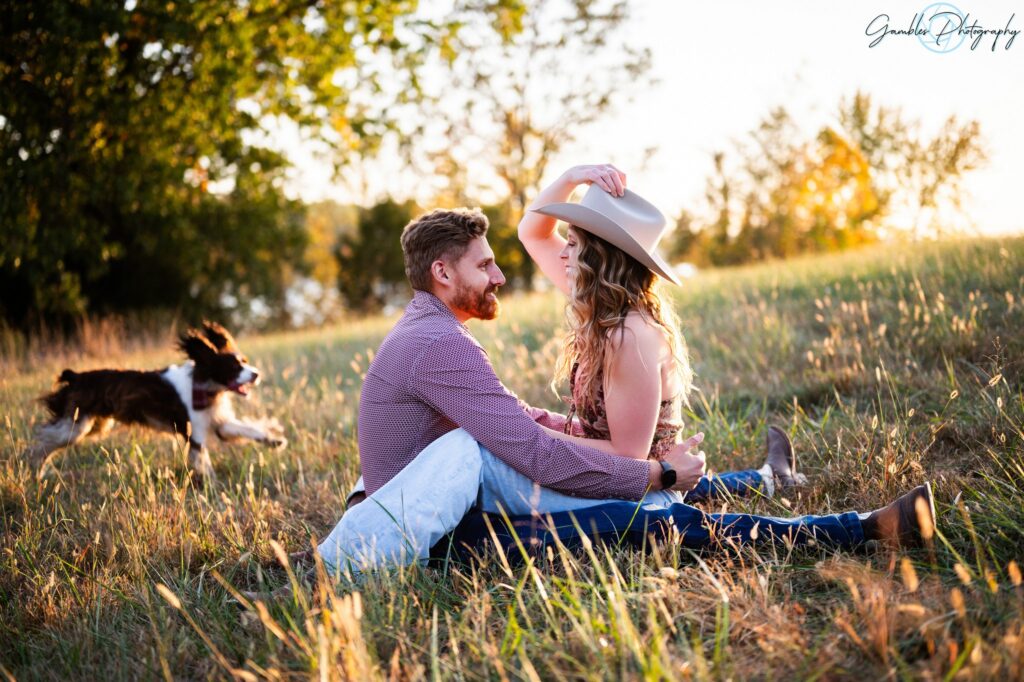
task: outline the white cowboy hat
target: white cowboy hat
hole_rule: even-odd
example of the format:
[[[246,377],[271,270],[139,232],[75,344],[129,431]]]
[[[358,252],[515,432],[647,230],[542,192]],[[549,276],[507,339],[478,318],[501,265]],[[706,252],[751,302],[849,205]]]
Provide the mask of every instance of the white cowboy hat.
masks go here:
[[[603,239],[617,247],[663,278],[675,284],[680,284],[672,268],[657,252],[657,246],[662,237],[671,229],[664,215],[653,205],[627,188],[623,197],[615,197],[593,183],[579,203],[555,203],[532,209],[537,212],[557,218]]]

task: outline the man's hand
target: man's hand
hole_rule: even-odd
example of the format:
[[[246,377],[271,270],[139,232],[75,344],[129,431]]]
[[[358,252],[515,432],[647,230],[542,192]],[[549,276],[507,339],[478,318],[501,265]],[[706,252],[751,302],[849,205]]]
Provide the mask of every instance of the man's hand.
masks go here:
[[[703,433],[698,433],[673,447],[665,456],[665,460],[675,469],[677,476],[676,482],[671,489],[685,492],[693,489],[704,474],[706,469],[705,453],[697,449],[704,437]]]

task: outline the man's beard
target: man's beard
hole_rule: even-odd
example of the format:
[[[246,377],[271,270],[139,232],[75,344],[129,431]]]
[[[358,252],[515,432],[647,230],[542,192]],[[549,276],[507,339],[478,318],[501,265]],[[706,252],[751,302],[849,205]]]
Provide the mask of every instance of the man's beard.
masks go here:
[[[481,291],[475,291],[467,287],[459,286],[456,291],[452,303],[453,307],[466,313],[472,318],[484,320],[494,320],[500,312],[500,304],[496,297],[492,300],[488,298],[488,294],[495,293],[499,287],[489,286]]]

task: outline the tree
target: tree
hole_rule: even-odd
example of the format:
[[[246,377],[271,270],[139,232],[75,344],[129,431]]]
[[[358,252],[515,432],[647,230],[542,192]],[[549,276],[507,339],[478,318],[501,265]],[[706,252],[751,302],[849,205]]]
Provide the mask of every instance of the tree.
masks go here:
[[[351,205],[342,205],[332,201],[324,201],[307,206],[306,219],[306,230],[308,237],[307,250],[304,259],[310,268],[309,276],[324,286],[335,287],[338,281],[340,266],[336,256],[338,247],[344,237],[354,237],[358,228],[360,213],[359,207]]]
[[[585,128],[652,82],[648,76],[651,63],[650,49],[629,44],[624,31],[630,18],[627,0],[610,3],[591,0],[555,1],[541,0],[499,14],[494,32],[487,29],[488,16],[459,14],[457,20],[464,29],[441,50],[449,65],[446,82],[436,89],[444,95],[433,100],[434,119],[446,121],[444,129],[422,138],[442,140],[442,146],[418,150],[432,169],[451,180],[445,196],[483,196],[494,190],[505,199],[506,211],[493,210],[491,240],[510,244],[518,256],[508,258],[515,268],[506,273],[528,285],[533,279],[534,265],[515,237],[516,227],[532,197],[538,192],[549,162]]]
[[[448,21],[432,22],[413,15],[417,1],[346,3],[259,0],[129,1],[108,3],[26,2],[2,0],[0,38],[0,187],[0,316],[22,326],[34,318],[67,319],[86,312],[157,306],[188,306],[193,314],[221,309],[228,290],[250,297],[277,299],[291,271],[304,269],[300,207],[281,194],[286,159],[268,149],[260,130],[265,117],[284,117],[297,123],[304,135],[330,142],[339,168],[355,155],[374,153],[404,107],[419,101],[419,73],[426,55],[459,31]],[[499,0],[478,10],[489,16],[515,6],[515,0]]]
[[[949,116],[931,140],[921,136],[919,121],[906,121],[900,109],[873,104],[871,96],[858,90],[852,97],[842,99],[838,107],[837,118],[844,132],[864,156],[872,172],[872,185],[883,207],[889,208],[892,203],[901,203],[914,214],[912,230],[915,235],[929,232],[941,234],[947,227],[939,217],[945,207],[957,212],[962,211],[963,192],[962,181],[965,174],[982,166],[988,160],[979,124],[976,120],[961,122],[954,116]]]
[[[403,230],[417,211],[415,204],[409,201],[400,204],[389,198],[368,209],[360,209],[356,233],[341,238],[336,254],[339,267],[338,286],[350,310],[366,313],[378,310],[409,291],[400,239]]]
[[[680,218],[680,228],[669,251],[698,264],[726,265],[770,258],[783,258],[800,253],[838,250],[877,240],[881,224],[897,209],[911,208],[934,219],[938,205],[960,206],[962,176],[985,160],[978,122],[960,123],[952,116],[931,140],[920,136],[917,122],[906,122],[900,110],[873,106],[869,97],[859,92],[854,97],[840,101],[837,116],[840,126],[823,126],[813,138],[804,138],[784,108],[774,108],[744,141],[736,144],[731,158],[718,151],[714,157],[715,173],[706,181],[707,217],[702,221],[687,215]]]

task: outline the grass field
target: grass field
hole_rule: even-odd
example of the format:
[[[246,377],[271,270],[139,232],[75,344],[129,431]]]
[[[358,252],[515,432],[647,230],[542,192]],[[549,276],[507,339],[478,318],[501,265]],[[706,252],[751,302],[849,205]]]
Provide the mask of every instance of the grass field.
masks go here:
[[[687,431],[703,430],[710,466],[722,470],[761,464],[766,425],[779,424],[789,431],[812,484],[789,498],[735,500],[714,508],[779,515],[875,508],[925,479],[934,482],[940,533],[930,548],[906,555],[875,548],[857,554],[783,547],[697,555],[672,544],[648,554],[592,546],[580,555],[559,551],[519,566],[492,552],[486,566],[407,570],[373,577],[356,592],[302,593],[294,600],[239,609],[228,590],[278,586],[287,579],[275,555],[304,548],[332,527],[359,468],[354,430],[361,374],[393,319],[372,319],[320,330],[242,338],[242,345],[268,378],[244,413],[273,413],[286,424],[290,447],[280,453],[253,446],[214,446],[217,486],[200,493],[189,487],[182,450],[169,439],[132,429],[72,448],[56,460],[57,474],[38,483],[17,456],[42,411],[33,401],[65,366],[157,367],[174,360],[169,337],[129,342],[105,327],[90,328],[82,347],[43,354],[9,340],[0,383],[0,676],[25,679],[256,678],[657,679],[1022,679],[1024,669],[1024,335],[1024,239],[901,246],[703,274],[688,282],[676,298],[699,379]],[[501,320],[472,326],[510,387],[531,403],[557,409],[559,400],[548,385],[558,346],[563,303],[550,294],[506,300]]]

